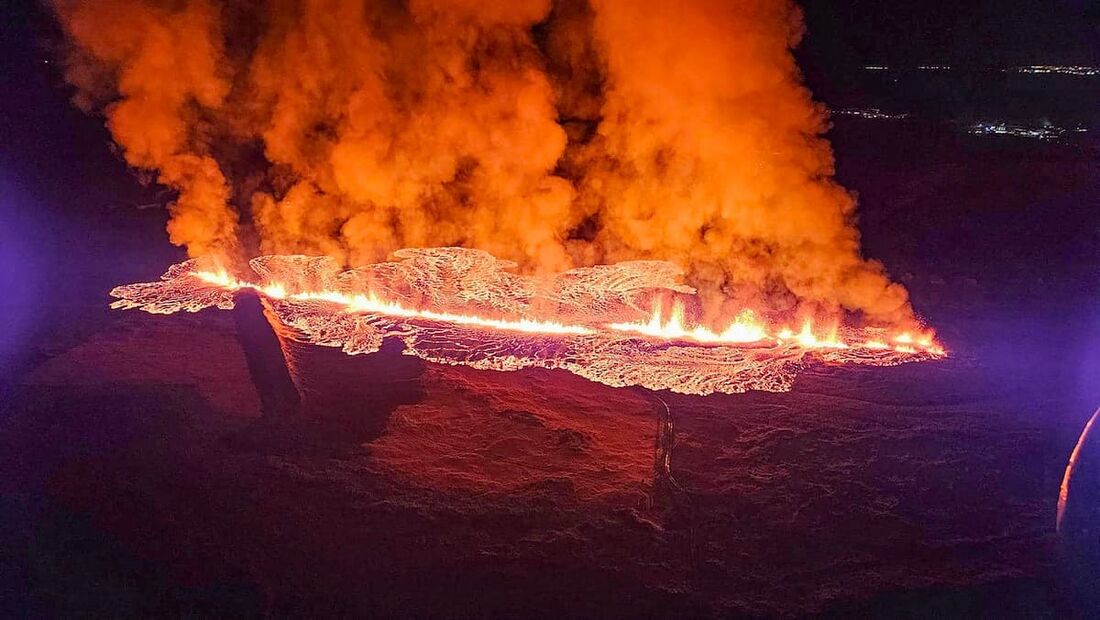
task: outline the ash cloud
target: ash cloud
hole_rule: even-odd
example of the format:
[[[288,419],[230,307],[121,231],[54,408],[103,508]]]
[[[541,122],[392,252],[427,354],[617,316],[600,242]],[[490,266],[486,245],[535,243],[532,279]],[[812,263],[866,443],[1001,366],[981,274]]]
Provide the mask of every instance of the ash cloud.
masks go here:
[[[630,259],[666,259],[683,265],[713,315],[748,305],[764,312],[834,314],[847,309],[881,322],[913,322],[905,289],[889,281],[881,265],[861,257],[852,196],[834,182],[825,113],[803,86],[791,52],[803,32],[799,9],[787,1],[550,0],[376,0],[52,0],[69,40],[68,76],[84,109],[103,112],[130,165],[156,171],[160,181],[180,191],[169,225],[170,238],[194,256],[214,254],[239,258],[262,253],[324,254],[350,265],[377,262],[399,248],[456,245],[483,249],[535,273]]]

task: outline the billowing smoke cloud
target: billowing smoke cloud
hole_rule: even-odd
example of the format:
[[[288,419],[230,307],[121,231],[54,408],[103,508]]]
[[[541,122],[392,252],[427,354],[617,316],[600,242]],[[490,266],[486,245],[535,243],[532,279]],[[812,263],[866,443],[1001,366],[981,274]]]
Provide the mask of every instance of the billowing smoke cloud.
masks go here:
[[[162,4],[116,0],[94,1],[69,0],[56,3],[57,10],[76,46],[67,75],[79,89],[76,103],[88,109],[105,102],[109,128],[132,166],[159,171],[160,181],[180,190],[168,228],[171,241],[198,255],[227,250],[235,244],[237,216],[228,206],[229,190],[217,162],[210,156],[204,129],[204,114],[216,114],[231,87],[223,65],[218,8],[202,0],[190,2],[174,11]]]
[[[132,165],[157,171],[161,181],[180,190],[169,227],[170,238],[193,254],[324,253],[351,264],[375,261],[402,247],[453,245],[481,248],[533,271],[638,258],[664,259],[682,264],[715,313],[746,304],[767,311],[859,311],[876,320],[912,321],[904,288],[889,282],[880,264],[861,258],[852,197],[832,181],[832,153],[823,138],[825,114],[802,85],[791,51],[803,29],[798,9],[784,0],[510,0],[506,2],[458,0],[53,0],[72,45],[67,72],[84,106],[104,109],[114,136]]]

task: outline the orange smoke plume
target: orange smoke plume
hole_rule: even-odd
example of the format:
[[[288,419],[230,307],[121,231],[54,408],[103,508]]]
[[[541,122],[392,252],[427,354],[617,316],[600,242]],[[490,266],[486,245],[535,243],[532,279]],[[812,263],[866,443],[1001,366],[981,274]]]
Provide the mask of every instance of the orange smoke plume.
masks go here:
[[[322,253],[350,265],[380,261],[401,247],[462,246],[483,249],[535,272],[639,258],[681,263],[713,314],[749,307],[789,314],[860,312],[876,322],[913,323],[905,289],[890,282],[880,264],[861,257],[852,197],[832,180],[832,151],[822,137],[826,115],[803,86],[791,52],[803,32],[799,10],[787,0],[714,1],[632,0],[428,0],[344,2],[340,0],[53,0],[72,46],[67,70],[80,104],[104,110],[111,130],[131,165],[158,171],[160,181],[180,190],[169,225],[170,238],[193,254]]]
[[[108,126],[131,166],[159,171],[159,181],[180,191],[168,228],[171,242],[186,246],[193,255],[222,251],[235,245],[237,215],[228,205],[229,188],[216,160],[210,156],[202,128],[204,114],[217,114],[231,86],[222,57],[217,8],[204,0],[190,1],[173,11],[164,3],[111,0],[93,2],[58,0],[54,5],[74,45],[69,60],[67,76],[79,89],[77,103],[88,109],[105,101]]]

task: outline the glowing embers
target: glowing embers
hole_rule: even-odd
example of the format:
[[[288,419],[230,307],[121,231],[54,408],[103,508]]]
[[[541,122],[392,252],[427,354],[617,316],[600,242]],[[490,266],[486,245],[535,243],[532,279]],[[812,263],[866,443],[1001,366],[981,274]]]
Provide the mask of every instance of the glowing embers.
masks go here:
[[[406,353],[428,361],[504,371],[533,367],[561,369],[610,386],[636,386],[691,394],[736,393],[751,390],[786,391],[807,361],[887,365],[938,358],[944,354],[930,335],[892,335],[882,330],[839,327],[819,332],[807,321],[798,332],[785,328],[773,330],[757,315],[745,310],[718,331],[690,322],[682,301],[694,292],[679,282],[680,270],[665,262],[639,261],[570,270],[550,278],[525,277],[507,271],[513,265],[476,250],[439,248],[402,250],[394,255],[400,259],[344,271],[328,257],[270,256],[251,260],[256,282],[239,279],[221,271],[200,269],[196,260],[171,267],[160,282],[120,286],[112,291],[115,308],[137,308],[156,313],[199,310],[207,307],[232,308],[235,291],[250,287],[264,296],[273,316],[303,342],[340,348],[349,355],[377,352],[385,338],[401,339]],[[673,300],[666,315],[652,300]]]

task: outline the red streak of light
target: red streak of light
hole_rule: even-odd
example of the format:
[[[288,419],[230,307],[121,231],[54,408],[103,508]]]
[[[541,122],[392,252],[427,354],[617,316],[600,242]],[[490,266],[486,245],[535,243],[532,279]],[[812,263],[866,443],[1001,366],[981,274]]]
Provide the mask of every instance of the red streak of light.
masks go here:
[[[1061,532],[1068,496],[1070,481],[1083,445],[1100,415],[1100,409],[1098,409],[1087,422],[1069,458],[1061,485],[1057,506],[1056,521],[1056,532]]]

